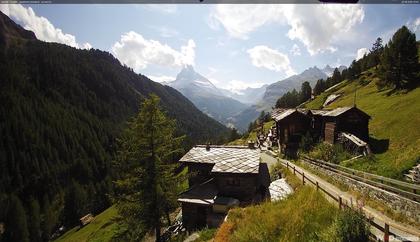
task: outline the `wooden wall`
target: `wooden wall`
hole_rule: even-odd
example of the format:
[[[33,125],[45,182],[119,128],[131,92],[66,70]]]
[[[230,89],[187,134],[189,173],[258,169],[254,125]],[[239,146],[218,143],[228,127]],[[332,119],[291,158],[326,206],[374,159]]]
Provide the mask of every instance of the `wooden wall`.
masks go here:
[[[249,201],[253,199],[256,193],[258,184],[258,174],[235,174],[231,173],[229,174],[215,174],[216,182],[217,186],[219,190],[219,196],[233,197],[241,201]]]

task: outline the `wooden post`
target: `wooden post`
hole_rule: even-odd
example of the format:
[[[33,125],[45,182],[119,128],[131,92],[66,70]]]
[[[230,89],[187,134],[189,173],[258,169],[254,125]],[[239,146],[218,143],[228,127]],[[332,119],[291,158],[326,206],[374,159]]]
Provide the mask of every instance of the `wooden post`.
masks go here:
[[[316,182],[316,189],[318,192],[319,188],[319,184],[317,180]]]
[[[340,195],[339,200],[339,208],[341,211],[342,207],[342,198]]]
[[[385,224],[384,231],[384,242],[389,242],[389,226],[386,222]]]
[[[287,170],[289,169],[289,165],[288,162],[286,162]]]
[[[293,173],[296,174],[295,171],[295,165],[293,168]]]
[[[305,175],[303,171],[302,173],[302,180],[303,186],[305,183]]]

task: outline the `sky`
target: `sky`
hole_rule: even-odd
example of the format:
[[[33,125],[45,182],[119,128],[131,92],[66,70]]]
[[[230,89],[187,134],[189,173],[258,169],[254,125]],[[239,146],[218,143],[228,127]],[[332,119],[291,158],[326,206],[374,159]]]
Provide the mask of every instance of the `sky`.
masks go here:
[[[218,87],[238,92],[248,87],[257,87],[275,82],[314,66],[322,68],[328,64],[334,67],[341,65],[349,65],[353,59],[359,58],[368,51],[377,37],[383,37],[385,44],[398,28],[405,24],[420,37],[420,5],[377,4],[367,5],[310,4],[286,5],[197,5],[136,5],[132,4],[116,5],[98,5],[94,4],[74,5],[55,5],[51,4],[25,5],[14,4],[8,5],[0,5],[0,10],[25,28],[34,32],[38,39],[49,42],[58,42],[82,49],[94,48],[110,52],[124,64],[158,82],[174,80],[184,65],[193,65],[196,71],[205,76]]]

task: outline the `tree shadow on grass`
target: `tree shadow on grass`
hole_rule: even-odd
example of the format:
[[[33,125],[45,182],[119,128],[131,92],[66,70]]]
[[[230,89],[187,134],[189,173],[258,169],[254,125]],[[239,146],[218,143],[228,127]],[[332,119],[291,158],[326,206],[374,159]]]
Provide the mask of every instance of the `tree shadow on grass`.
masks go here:
[[[387,151],[389,147],[389,139],[376,139],[376,138],[371,136],[370,138],[369,136],[369,144],[371,149],[374,154],[381,154]]]

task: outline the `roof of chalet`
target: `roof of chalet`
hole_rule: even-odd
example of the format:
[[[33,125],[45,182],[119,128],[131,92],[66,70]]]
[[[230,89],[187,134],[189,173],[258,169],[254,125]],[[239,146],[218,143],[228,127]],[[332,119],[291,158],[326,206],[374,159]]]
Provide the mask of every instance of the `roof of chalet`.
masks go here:
[[[214,183],[213,179],[211,179],[207,181],[196,186],[194,186],[188,190],[180,194],[178,200],[180,202],[194,203],[197,204],[210,205],[214,204],[214,201],[218,193],[218,189]]]
[[[251,173],[258,174],[259,170],[260,158],[260,151],[257,149],[250,149],[245,146],[211,146],[209,150],[206,150],[206,146],[195,146],[186,154],[180,159],[181,162],[200,163],[214,164],[211,172],[220,173]]]
[[[278,121],[282,120],[287,117],[296,112],[298,112],[306,115],[308,111],[305,109],[297,108],[299,109],[292,108],[294,109],[289,109],[277,108],[279,109],[274,109],[271,114],[272,118],[276,121]]]
[[[296,109],[284,109],[280,108],[278,109],[274,109],[271,114],[272,118],[276,121],[279,121],[283,119],[296,112],[299,112],[303,114],[307,114],[310,112],[314,115],[326,116],[331,117],[336,117],[354,108],[355,108],[366,115],[366,116],[370,118],[370,116],[361,110],[356,107],[352,106],[348,106],[346,107],[341,107],[331,110],[309,110],[300,108]]]
[[[340,115],[344,113],[353,108],[354,107],[350,107],[348,106],[346,107],[341,107],[331,110],[324,114],[322,115],[325,116],[330,116],[335,117]]]

